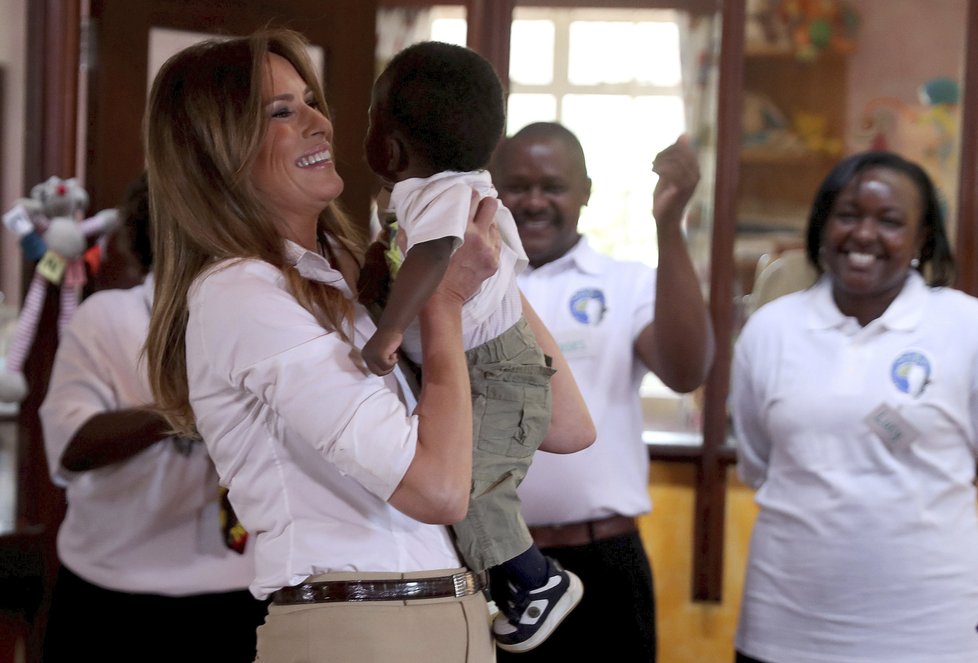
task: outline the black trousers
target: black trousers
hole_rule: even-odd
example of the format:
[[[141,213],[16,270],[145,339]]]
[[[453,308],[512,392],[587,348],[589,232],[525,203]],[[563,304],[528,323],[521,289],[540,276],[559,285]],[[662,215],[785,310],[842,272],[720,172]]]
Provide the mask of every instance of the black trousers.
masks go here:
[[[656,644],[654,594],[651,566],[637,531],[582,546],[545,548],[543,552],[580,577],[584,586],[584,594],[580,603],[542,645],[528,652],[513,654],[497,649],[498,663],[528,663],[580,661],[601,662],[611,660],[623,663],[653,663],[656,659]]]
[[[202,661],[226,663],[251,663],[255,657],[256,628],[264,623],[268,602],[256,600],[247,590],[177,597],[112,591],[90,583],[62,566],[56,578],[44,641],[44,663],[59,663],[63,661],[139,662],[162,661]]]

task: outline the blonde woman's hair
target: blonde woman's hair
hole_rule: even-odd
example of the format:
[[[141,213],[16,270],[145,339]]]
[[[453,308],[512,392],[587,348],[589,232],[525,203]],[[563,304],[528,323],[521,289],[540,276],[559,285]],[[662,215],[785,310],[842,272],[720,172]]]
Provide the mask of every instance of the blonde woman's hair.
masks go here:
[[[344,336],[353,316],[353,304],[335,288],[302,278],[283,255],[284,241],[273,210],[264,205],[251,180],[250,173],[268,124],[262,97],[264,77],[268,76],[267,55],[274,53],[289,61],[312,91],[321,109],[326,109],[323,90],[306,50],[307,41],[295,31],[271,30],[243,38],[206,41],[183,50],[164,63],[153,84],[144,124],[155,259],[155,297],[146,349],[150,384],[156,403],[177,434],[196,437],[195,419],[189,401],[185,341],[188,312],[187,295],[193,281],[207,268],[224,259],[260,259],[282,270],[291,293],[323,326]],[[365,238],[333,201],[319,216],[319,233],[332,236],[361,261]]]

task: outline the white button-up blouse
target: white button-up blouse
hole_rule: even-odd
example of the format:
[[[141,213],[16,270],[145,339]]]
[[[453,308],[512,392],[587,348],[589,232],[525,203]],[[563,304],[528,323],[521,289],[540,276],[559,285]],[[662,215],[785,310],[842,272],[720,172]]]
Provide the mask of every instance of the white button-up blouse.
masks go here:
[[[402,388],[395,374],[379,377],[368,373],[359,358],[359,348],[375,329],[365,310],[357,304],[352,347],[337,334],[326,330],[290,295],[280,270],[258,260],[223,261],[197,279],[190,291],[186,347],[190,399],[199,428],[241,522],[256,538],[256,578],[250,590],[261,599],[279,588],[299,583],[311,575],[337,571],[403,572],[453,568],[460,565],[445,527],[422,524],[395,509],[386,502],[400,482],[415,454],[419,423],[405,406]],[[287,248],[302,276],[332,285],[353,298],[341,274],[321,256],[292,244]]]

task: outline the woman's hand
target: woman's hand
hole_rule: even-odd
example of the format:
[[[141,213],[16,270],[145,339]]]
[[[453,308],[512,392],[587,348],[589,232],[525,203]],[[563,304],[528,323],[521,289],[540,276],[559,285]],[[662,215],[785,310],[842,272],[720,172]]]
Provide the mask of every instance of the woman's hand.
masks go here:
[[[491,198],[478,199],[478,194],[473,190],[468,224],[463,244],[452,256],[448,269],[439,287],[442,292],[458,298],[463,302],[477,292],[483,281],[493,275],[498,270],[501,238],[494,219],[499,204],[498,200]]]

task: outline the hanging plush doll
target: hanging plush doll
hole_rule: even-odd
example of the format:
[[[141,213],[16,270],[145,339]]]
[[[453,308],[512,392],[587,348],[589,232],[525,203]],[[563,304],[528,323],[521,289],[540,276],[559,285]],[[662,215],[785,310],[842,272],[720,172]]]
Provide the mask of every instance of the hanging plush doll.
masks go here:
[[[38,332],[38,326],[49,282],[60,286],[59,333],[75,312],[86,277],[83,255],[90,240],[114,229],[118,223],[118,212],[114,209],[104,210],[89,218],[82,218],[90,198],[74,178],[64,180],[52,176],[46,181],[33,187],[30,198],[22,199],[2,217],[4,225],[18,237],[26,260],[37,263],[8,351],[5,364],[0,373],[0,402],[22,402],[28,391],[23,371],[24,362]]]

